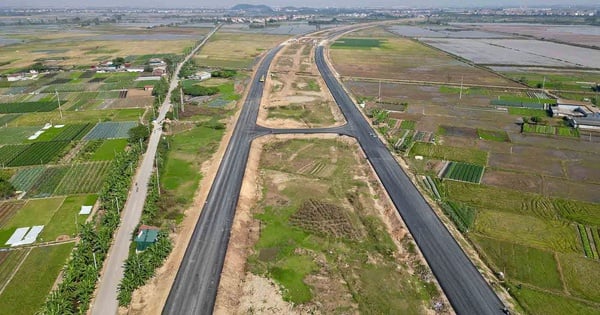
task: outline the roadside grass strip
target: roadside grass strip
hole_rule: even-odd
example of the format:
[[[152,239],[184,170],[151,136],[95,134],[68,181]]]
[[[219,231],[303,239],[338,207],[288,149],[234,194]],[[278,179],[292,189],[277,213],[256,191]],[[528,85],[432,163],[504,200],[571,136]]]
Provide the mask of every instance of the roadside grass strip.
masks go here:
[[[459,162],[449,162],[448,166],[444,172],[442,177],[445,179],[449,179],[459,181],[475,183],[479,184],[483,176],[484,171],[484,167],[477,165]]]
[[[449,201],[441,203],[443,211],[450,217],[450,219],[454,222],[456,226],[461,232],[465,233],[469,232],[470,229],[475,221],[476,213],[477,213],[475,209],[466,205],[454,202]]]
[[[41,225],[39,226],[17,228],[5,244],[13,247],[23,245],[33,244],[37,239],[38,236],[42,231],[45,226]]]
[[[131,128],[136,127],[138,123],[133,121],[128,121],[126,122],[106,122],[98,123],[84,138],[84,140],[109,139],[124,138],[128,138],[128,133]]]

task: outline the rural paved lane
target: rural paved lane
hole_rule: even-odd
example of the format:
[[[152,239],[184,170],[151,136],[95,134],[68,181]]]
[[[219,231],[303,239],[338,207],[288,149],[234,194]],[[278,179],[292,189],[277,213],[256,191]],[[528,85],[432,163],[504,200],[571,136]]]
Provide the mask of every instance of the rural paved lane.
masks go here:
[[[101,277],[98,284],[97,293],[90,313],[100,315],[115,314],[118,309],[117,295],[118,291],[118,285],[123,277],[124,263],[128,256],[131,241],[134,230],[140,220],[147,193],[147,188],[152,172],[158,144],[162,135],[162,122],[171,107],[170,98],[171,93],[178,85],[178,74],[183,64],[193,56],[220,27],[218,24],[177,67],[173,75],[168,93],[159,110],[159,115],[153,123],[153,130],[149,138],[147,150],[133,180],[134,184],[130,191],[126,202],[122,211],[121,222],[107,257]]]

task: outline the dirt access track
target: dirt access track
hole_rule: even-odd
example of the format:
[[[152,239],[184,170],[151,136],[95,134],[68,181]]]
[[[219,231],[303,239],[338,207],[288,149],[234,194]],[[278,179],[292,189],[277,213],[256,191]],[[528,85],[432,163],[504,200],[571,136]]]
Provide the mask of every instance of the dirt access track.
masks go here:
[[[323,38],[306,36],[298,39],[290,39],[274,59],[270,69],[269,75],[265,80],[265,87],[257,122],[260,125],[272,128],[306,128],[339,126],[344,124],[345,120],[319,73],[314,62],[314,46]]]

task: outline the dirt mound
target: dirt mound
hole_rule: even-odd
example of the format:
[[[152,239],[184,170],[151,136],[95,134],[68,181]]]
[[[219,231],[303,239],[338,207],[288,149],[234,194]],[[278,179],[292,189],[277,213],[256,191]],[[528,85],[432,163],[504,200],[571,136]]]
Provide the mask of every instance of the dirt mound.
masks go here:
[[[346,210],[340,206],[320,201],[309,199],[302,204],[297,212],[290,217],[290,223],[294,225],[314,233],[324,234],[338,238],[342,237],[356,240],[360,238],[361,234],[359,230],[355,229]]]

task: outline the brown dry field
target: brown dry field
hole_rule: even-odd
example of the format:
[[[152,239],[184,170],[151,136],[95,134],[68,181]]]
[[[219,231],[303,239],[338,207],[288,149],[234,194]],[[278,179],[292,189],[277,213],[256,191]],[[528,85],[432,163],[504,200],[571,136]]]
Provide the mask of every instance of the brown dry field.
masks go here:
[[[437,105],[441,106],[456,105],[472,107],[490,108],[490,100],[498,96],[510,94],[511,95],[515,94],[499,90],[486,90],[480,93],[468,93],[466,87],[461,99],[459,93],[453,93],[441,92],[441,87],[437,85],[420,85],[382,82],[381,85],[381,101],[408,102],[409,104],[428,105]],[[373,96],[377,97],[379,92],[379,83],[350,79],[344,81],[344,85],[352,91],[354,95],[365,96]],[[388,109],[394,110],[393,105],[390,105]]]
[[[165,54],[170,53],[181,54],[185,48],[192,46],[195,41],[189,40],[147,41],[133,40],[126,43],[119,41],[74,41],[66,40],[51,44],[51,50],[65,50],[65,52],[53,54],[45,52],[35,52],[49,49],[49,44],[43,41],[14,45],[0,47],[0,63],[11,61],[8,65],[0,66],[0,71],[16,68],[26,67],[36,62],[35,60],[40,58],[49,59],[56,59],[56,61],[49,61],[45,63],[63,66],[87,66],[96,65],[99,61],[108,60],[120,56],[155,54]],[[106,53],[85,53],[96,49],[105,50]]]
[[[213,35],[206,45],[193,59],[201,66],[213,67],[236,68],[251,68],[256,58],[264,52],[289,38],[289,36],[245,33],[228,33],[220,31]]]
[[[108,108],[114,109],[129,108],[142,108],[150,106],[153,104],[154,100],[153,96],[145,96],[129,97],[122,99],[116,99],[110,104]]]
[[[386,40],[382,46],[365,49],[348,49],[344,48],[330,49],[329,53],[337,72],[342,76],[413,80],[455,83],[459,85],[462,79],[465,84],[480,84],[514,86],[518,86],[517,84],[489,71],[483,70],[459,61],[447,54],[428,47],[409,39],[400,38],[386,31],[377,39]]]

